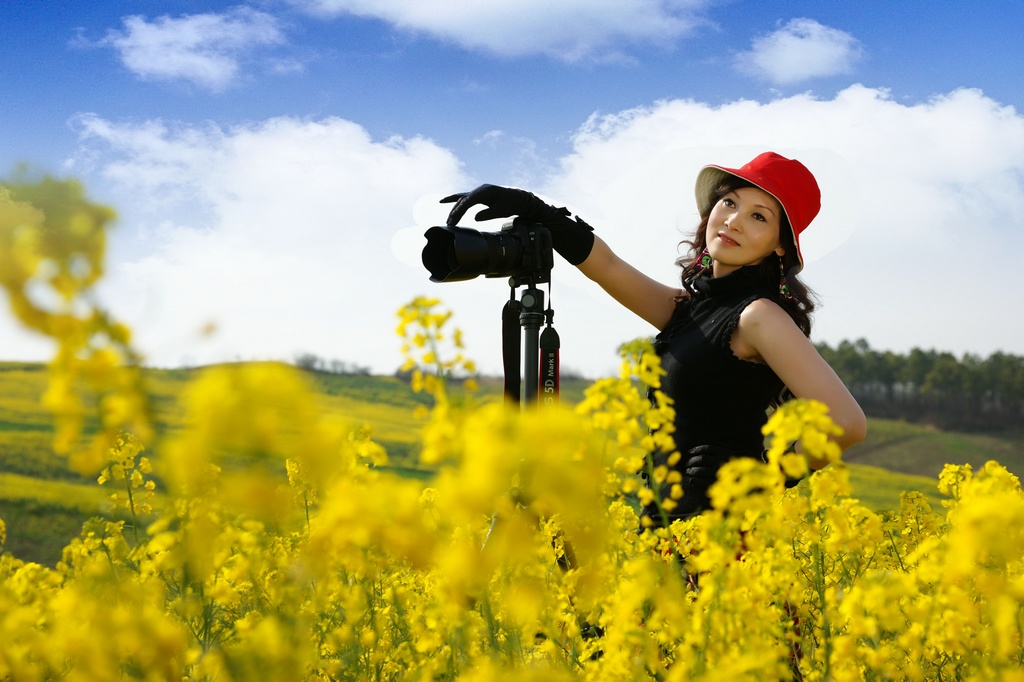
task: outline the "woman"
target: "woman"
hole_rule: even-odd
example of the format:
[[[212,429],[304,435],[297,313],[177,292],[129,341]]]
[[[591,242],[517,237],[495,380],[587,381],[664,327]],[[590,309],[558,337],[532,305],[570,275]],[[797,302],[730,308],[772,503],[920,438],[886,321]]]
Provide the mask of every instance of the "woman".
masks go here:
[[[699,172],[696,184],[697,205],[701,218],[689,255],[676,261],[682,266],[681,287],[671,287],[651,279],[618,257],[588,224],[522,190],[487,185],[441,200],[455,203],[447,220],[453,226],[473,204],[487,206],[475,218],[480,220],[517,215],[550,228],[554,249],[609,293],[614,299],[660,330],[654,345],[667,372],[661,388],[673,400],[676,413],[675,443],[682,457],[671,466],[682,473],[684,496],[668,516],[649,508],[644,512],[655,525],[691,516],[708,506],[706,492],[723,463],[737,456],[760,457],[764,448],[760,430],[769,408],[792,396],[820,401],[828,405],[832,419],[843,431],[834,440],[844,449],[865,438],[866,420],[859,405],[809,340],[812,304],[806,287],[796,278],[803,265],[799,239],[820,209],[820,191],[812,174],[801,162],[767,151],[739,168],[708,165]],[[824,466],[824,461],[810,461],[812,469]]]

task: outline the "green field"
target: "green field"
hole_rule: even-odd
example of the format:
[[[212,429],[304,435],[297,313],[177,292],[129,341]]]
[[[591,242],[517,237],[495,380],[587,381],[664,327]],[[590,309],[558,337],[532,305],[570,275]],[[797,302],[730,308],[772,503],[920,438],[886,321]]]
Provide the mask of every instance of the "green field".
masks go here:
[[[52,420],[38,402],[48,380],[44,365],[0,362],[0,517],[6,522],[8,537],[6,549],[18,557],[51,565],[59,560],[62,547],[79,532],[83,522],[92,516],[109,514],[108,491],[93,480],[71,472],[64,459],[52,452]],[[895,508],[903,490],[916,490],[925,494],[936,508],[940,502],[935,480],[944,463],[981,465],[994,458],[1020,477],[1024,471],[1024,435],[948,433],[896,421],[871,419],[868,438],[847,453],[855,496],[874,510]],[[341,416],[355,426],[370,425],[375,440],[387,449],[393,467],[405,475],[429,477],[418,465],[418,426],[412,410],[428,401],[395,377],[342,376],[309,372],[308,379],[319,396],[321,409],[327,414]],[[199,370],[154,370],[146,370],[147,387],[152,398],[159,437],[181,426],[182,417],[178,396]],[[572,381],[563,383],[563,400],[569,403],[579,399],[588,382]],[[485,392],[496,394],[502,389],[498,381],[489,381],[484,383]]]
[[[996,460],[1020,478],[1024,473],[1024,432],[1010,433],[962,433],[941,431],[930,427],[889,420],[870,420],[867,439],[848,451],[845,458],[849,463],[879,467],[894,472],[923,476],[935,479],[946,463],[971,464],[976,470],[988,460]]]

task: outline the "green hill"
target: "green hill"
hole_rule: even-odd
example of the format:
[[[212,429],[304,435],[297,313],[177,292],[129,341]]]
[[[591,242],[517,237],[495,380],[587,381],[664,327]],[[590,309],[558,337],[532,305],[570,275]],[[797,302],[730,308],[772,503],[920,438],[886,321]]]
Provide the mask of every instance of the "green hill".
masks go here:
[[[996,460],[1017,476],[1024,477],[1024,432],[970,433],[942,431],[932,427],[885,419],[869,419],[868,437],[845,453],[844,458],[848,463],[884,468],[888,471],[927,477],[934,480],[946,463],[971,464],[976,470],[988,460]]]
[[[59,559],[62,547],[79,532],[83,522],[93,516],[110,514],[107,496],[110,491],[97,485],[94,480],[75,474],[51,448],[53,429],[50,417],[39,403],[47,382],[46,367],[39,364],[0,362],[0,517],[7,523],[7,550],[22,558],[52,565]],[[871,419],[868,439],[847,453],[855,495],[875,510],[896,507],[901,490],[920,490],[937,506],[936,476],[946,462],[978,466],[994,458],[1020,477],[1024,472],[1024,436],[950,433],[900,422]],[[430,475],[418,469],[418,425],[411,413],[428,399],[414,393],[396,377],[335,375],[310,372],[307,377],[320,395],[321,409],[333,415],[342,415],[354,425],[370,425],[374,439],[386,448],[393,466],[407,475]],[[181,426],[180,392],[199,370],[150,370],[145,371],[159,433],[166,433]],[[563,401],[574,402],[582,396],[587,381],[576,380],[563,382]],[[484,381],[483,391],[494,394],[501,392],[500,381]]]

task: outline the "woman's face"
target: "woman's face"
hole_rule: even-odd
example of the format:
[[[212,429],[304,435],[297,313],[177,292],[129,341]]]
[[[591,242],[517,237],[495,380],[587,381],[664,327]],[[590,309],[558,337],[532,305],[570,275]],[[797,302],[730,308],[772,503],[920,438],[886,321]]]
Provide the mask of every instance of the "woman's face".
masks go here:
[[[727,274],[744,266],[758,263],[775,251],[781,256],[784,250],[780,243],[780,229],[782,222],[782,207],[772,195],[756,187],[745,187],[728,192],[713,207],[709,216],[706,235],[707,247],[714,262],[713,274],[717,277]]]

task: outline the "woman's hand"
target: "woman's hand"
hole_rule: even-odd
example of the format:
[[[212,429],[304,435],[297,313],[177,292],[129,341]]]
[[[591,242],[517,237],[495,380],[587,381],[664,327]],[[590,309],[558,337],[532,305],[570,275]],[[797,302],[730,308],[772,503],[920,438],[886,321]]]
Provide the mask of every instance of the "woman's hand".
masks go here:
[[[593,228],[579,218],[571,218],[567,208],[557,208],[547,204],[533,194],[524,190],[484,184],[469,192],[453,194],[442,199],[441,203],[454,203],[447,219],[447,225],[454,227],[470,208],[476,205],[486,206],[476,215],[475,220],[479,221],[516,216],[531,222],[539,223],[550,231],[554,250],[574,266],[587,259],[593,247],[594,241]]]
[[[452,226],[456,225],[470,207],[481,205],[487,207],[478,213],[475,219],[479,221],[516,216],[539,221],[547,212],[558,210],[546,204],[533,194],[524,190],[484,184],[468,192],[452,194],[442,199],[441,203],[454,203],[447,219],[447,225]]]

